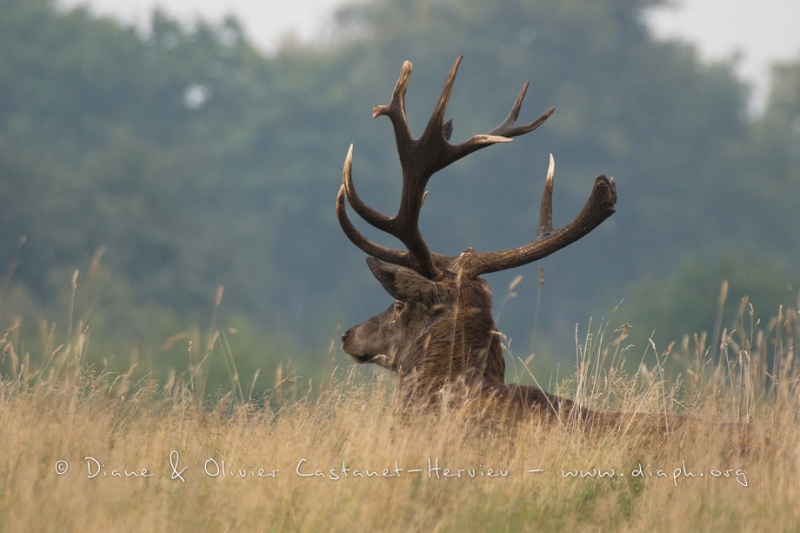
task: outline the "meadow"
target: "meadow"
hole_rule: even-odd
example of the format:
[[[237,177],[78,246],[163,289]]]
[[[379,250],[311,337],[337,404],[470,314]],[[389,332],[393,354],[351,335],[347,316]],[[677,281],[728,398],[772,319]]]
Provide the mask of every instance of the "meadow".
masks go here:
[[[576,341],[577,373],[557,384],[557,391],[598,409],[629,412],[681,413],[699,421],[664,437],[621,428],[605,433],[586,433],[569,424],[544,424],[536,420],[514,425],[476,420],[473,412],[399,413],[392,405],[392,376],[348,365],[330,371],[324,382],[309,389],[280,374],[269,396],[255,399],[240,383],[233,364],[230,390],[212,397],[203,388],[202,363],[163,381],[95,369],[85,362],[86,329],[53,346],[44,363],[32,364],[14,325],[2,339],[4,373],[0,385],[0,531],[152,530],[207,531],[610,531],[796,531],[800,522],[800,383],[796,353],[800,330],[796,310],[781,309],[776,317],[762,323],[744,306],[737,327],[722,331],[715,351],[703,335],[688,336],[658,352],[658,364],[627,373],[622,360],[656,347],[627,347],[625,327],[614,329],[605,323]],[[732,438],[715,422],[740,422],[749,426],[747,442]],[[221,337],[212,333],[206,342],[194,346],[198,362],[214,354]]]

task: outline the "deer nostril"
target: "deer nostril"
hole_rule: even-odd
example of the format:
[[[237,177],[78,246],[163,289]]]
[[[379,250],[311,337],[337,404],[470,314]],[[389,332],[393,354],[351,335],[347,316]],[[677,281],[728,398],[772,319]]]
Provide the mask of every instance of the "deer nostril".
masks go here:
[[[349,336],[350,332],[350,330],[349,330],[342,334],[341,339],[343,343],[346,342]]]

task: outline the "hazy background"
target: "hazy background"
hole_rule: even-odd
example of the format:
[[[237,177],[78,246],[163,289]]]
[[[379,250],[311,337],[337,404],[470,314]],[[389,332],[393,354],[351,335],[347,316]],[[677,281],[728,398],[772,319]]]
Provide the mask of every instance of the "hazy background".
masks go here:
[[[796,1],[687,2],[676,6],[657,0],[504,0],[490,4],[476,0],[362,0],[358,2],[296,2],[275,7],[263,2],[92,2],[89,9],[51,0],[0,0],[0,263],[7,269],[0,291],[0,328],[21,330],[31,356],[45,359],[78,328],[92,331],[87,357],[95,365],[152,372],[160,379],[197,362],[191,353],[219,333],[226,336],[208,355],[217,384],[226,381],[231,357],[246,381],[262,368],[259,387],[268,388],[278,364],[293,366],[303,377],[317,377],[333,365],[350,363],[338,347],[341,331],[387,306],[390,301],[336,223],[333,206],[348,145],[355,144],[354,174],[363,198],[384,213],[396,210],[400,176],[389,121],[370,119],[371,106],[388,101],[403,59],[415,62],[407,104],[412,131],[418,133],[439,94],[444,75],[458,54],[465,55],[449,111],[458,139],[492,128],[504,117],[524,80],[532,80],[522,117],[535,117],[552,105],[558,110],[541,129],[512,143],[482,151],[434,176],[420,225],[434,250],[455,255],[470,246],[483,250],[515,246],[532,239],[549,151],[556,156],[555,224],[565,224],[581,209],[597,173],[614,175],[619,189],[618,212],[588,237],[540,263],[546,276],[539,307],[537,264],[490,276],[500,330],[508,335],[509,359],[536,354],[535,370],[540,377],[575,364],[575,336],[630,323],[633,365],[686,334],[705,331],[716,340],[724,328],[750,332],[783,306],[797,307],[800,170],[800,41],[793,23],[800,18]],[[730,284],[724,307],[717,302],[723,279]],[[371,237],[391,246],[397,244],[365,228]],[[506,288],[518,274],[524,277],[511,294]]]
[[[753,105],[760,109],[766,101],[770,66],[777,61],[785,61],[795,57],[800,49],[800,32],[797,25],[800,20],[800,3],[794,0],[674,0],[649,12],[647,19],[656,36],[665,39],[681,39],[697,47],[703,60],[716,60],[737,57],[735,71],[755,89],[751,98]],[[227,15],[237,16],[255,44],[265,51],[275,50],[286,38],[293,38],[308,43],[324,43],[330,36],[333,17],[337,7],[351,3],[347,0],[298,0],[288,3],[267,2],[251,0],[61,0],[64,6],[89,5],[96,13],[109,15],[129,23],[145,27],[155,6],[189,24],[199,19],[218,20]]]

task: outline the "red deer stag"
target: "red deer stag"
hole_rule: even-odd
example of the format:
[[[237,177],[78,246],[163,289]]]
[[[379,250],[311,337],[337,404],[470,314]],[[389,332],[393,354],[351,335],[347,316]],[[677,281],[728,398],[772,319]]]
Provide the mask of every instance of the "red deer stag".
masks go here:
[[[343,183],[337,197],[336,212],[343,231],[352,242],[368,255],[367,262],[371,271],[395,301],[388,309],[343,333],[343,350],[360,363],[376,363],[397,373],[400,377],[398,392],[402,400],[414,405],[435,402],[446,389],[455,387],[491,404],[497,403],[519,412],[534,412],[564,416],[570,412],[582,419],[593,417],[591,411],[578,407],[571,401],[528,386],[504,384],[505,365],[500,340],[492,315],[492,297],[489,285],[480,275],[518,267],[546,257],[585,236],[615,212],[616,190],[613,178],[597,177],[587,203],[573,221],[557,230],[552,226],[553,165],[552,156],[544,188],[536,239],[528,244],[508,250],[479,253],[471,248],[456,256],[444,256],[431,251],[425,243],[418,226],[427,183],[434,173],[475,151],[496,143],[508,142],[539,127],[553,112],[552,107],[534,122],[518,125],[517,120],[528,85],[526,81],[506,120],[487,134],[477,135],[460,144],[451,144],[452,121],[444,122],[445,112],[460,62],[460,56],[451,68],[438,102],[420,139],[412,139],[405,114],[404,99],[412,68],[410,61],[404,63],[389,104],[373,107],[373,117],[388,116],[393,125],[403,178],[399,212],[393,217],[384,215],[365,204],[356,192],[352,177],[352,145],[344,162]],[[347,216],[344,199],[371,226],[398,238],[408,251],[394,250],[372,242],[356,229]]]

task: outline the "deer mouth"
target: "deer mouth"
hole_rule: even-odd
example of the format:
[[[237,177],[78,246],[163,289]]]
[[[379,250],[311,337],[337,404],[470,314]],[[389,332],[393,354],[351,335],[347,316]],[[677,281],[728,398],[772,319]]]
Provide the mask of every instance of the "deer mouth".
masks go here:
[[[389,368],[391,365],[391,359],[387,355],[383,354],[373,354],[357,355],[349,354],[358,364],[366,364],[373,363],[385,367]]]
[[[360,358],[356,357],[355,359],[360,363],[373,363],[385,368],[389,369],[393,369],[392,363],[392,359],[388,356],[384,354],[379,354],[377,355],[363,356]]]
[[[342,336],[342,350],[357,362],[363,364],[370,363],[381,355],[370,353],[359,353],[360,351],[352,340],[351,333],[352,329],[345,332]]]
[[[392,368],[393,358],[386,354],[380,352],[376,353],[355,340],[357,336],[352,334],[354,327],[342,334],[342,350],[346,353],[358,363],[363,364],[373,363],[386,368]]]
[[[380,357],[380,355],[374,355],[370,354],[364,355],[358,355],[348,354],[357,362],[363,364],[371,363],[376,359]]]

